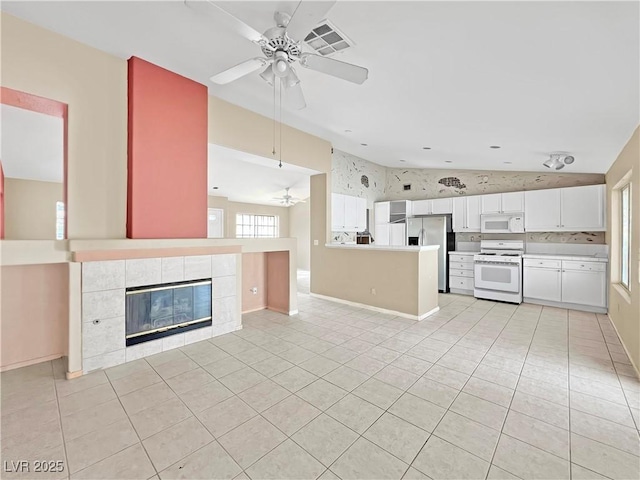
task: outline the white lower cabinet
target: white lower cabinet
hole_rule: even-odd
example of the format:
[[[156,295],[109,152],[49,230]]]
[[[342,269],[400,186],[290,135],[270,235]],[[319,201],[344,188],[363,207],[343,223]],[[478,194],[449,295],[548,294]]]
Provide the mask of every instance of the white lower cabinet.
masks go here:
[[[406,243],[406,235],[405,224],[391,224],[390,226],[389,241],[389,245],[394,246],[404,246]]]
[[[473,253],[449,253],[449,290],[453,293],[473,295],[474,283],[474,264]]]
[[[603,310],[607,309],[607,264],[602,262],[586,262],[564,260],[524,259],[523,292],[526,301],[554,302],[556,304],[570,304],[572,309],[581,306]]]
[[[374,231],[374,241],[375,245],[384,246],[388,246],[390,241],[390,226],[389,222],[384,224],[376,224]]]

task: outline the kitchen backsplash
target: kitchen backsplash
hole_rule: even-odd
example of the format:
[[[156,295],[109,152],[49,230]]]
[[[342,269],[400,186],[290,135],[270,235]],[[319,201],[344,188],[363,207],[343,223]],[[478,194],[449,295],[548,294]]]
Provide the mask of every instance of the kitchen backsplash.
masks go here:
[[[524,172],[427,169],[409,169],[387,168],[385,195],[385,200],[434,198],[529,190],[599,184],[605,183],[604,174]],[[405,185],[411,185],[411,190],[405,190]]]
[[[332,242],[343,243],[355,243],[356,241],[356,233],[352,232],[332,232]]]
[[[469,242],[479,242],[482,240],[522,240],[528,243],[558,243],[581,244],[605,244],[605,232],[530,232],[521,234],[506,234],[456,233],[456,241]]]
[[[332,170],[331,174],[332,188],[332,192],[359,197],[367,199],[368,208],[373,208],[373,203],[382,200],[385,194],[386,174],[386,167],[378,165],[369,161],[335,149],[332,158]]]

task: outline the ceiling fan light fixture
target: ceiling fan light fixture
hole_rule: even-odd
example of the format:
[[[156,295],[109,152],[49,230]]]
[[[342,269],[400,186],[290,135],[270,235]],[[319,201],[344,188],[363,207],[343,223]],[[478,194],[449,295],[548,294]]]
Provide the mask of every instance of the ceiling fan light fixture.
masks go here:
[[[275,76],[282,78],[289,76],[290,68],[288,60],[288,56],[285,52],[277,51],[274,57],[274,61],[272,65],[272,70]]]
[[[283,86],[286,88],[294,87],[300,83],[300,81],[294,70],[290,67],[290,73],[286,77],[282,78]]]
[[[273,86],[275,77],[275,75],[273,72],[272,67],[270,64],[260,75],[260,77],[264,79],[269,85]]]

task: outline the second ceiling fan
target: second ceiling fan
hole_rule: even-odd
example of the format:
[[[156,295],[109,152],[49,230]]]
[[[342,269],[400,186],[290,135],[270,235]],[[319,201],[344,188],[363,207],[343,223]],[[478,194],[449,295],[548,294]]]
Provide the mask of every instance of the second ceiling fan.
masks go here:
[[[264,57],[252,58],[212,76],[211,81],[218,84],[226,84],[258,70],[263,69],[260,76],[272,86],[279,79],[285,91],[288,101],[293,108],[301,109],[306,106],[299,79],[293,67],[296,61],[303,67],[323,73],[361,85],[368,78],[368,70],[362,67],[323,56],[302,51],[300,39],[306,37],[326,15],[336,2],[334,1],[319,2],[302,0],[292,15],[282,12],[275,12],[274,17],[276,25],[262,34],[257,31],[210,0],[206,0],[208,4],[216,8],[224,14],[229,25],[238,34],[260,46]]]

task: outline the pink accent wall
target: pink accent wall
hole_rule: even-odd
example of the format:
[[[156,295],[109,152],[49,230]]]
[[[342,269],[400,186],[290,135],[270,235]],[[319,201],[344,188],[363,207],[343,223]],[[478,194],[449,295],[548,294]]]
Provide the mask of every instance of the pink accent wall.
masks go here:
[[[44,264],[37,265],[0,267],[0,274],[2,278],[2,287],[0,297],[0,315],[2,319],[0,323],[0,370],[6,370],[67,355],[69,305],[68,300],[68,264]]]
[[[4,239],[4,176],[1,159],[0,160],[0,239]]]
[[[289,251],[279,251],[277,252],[270,252],[266,253],[267,259],[267,301],[268,309],[287,314],[289,313],[290,278],[289,261]]]
[[[131,57],[128,62],[128,157],[127,238],[207,238],[207,191],[208,93],[205,86],[136,57]]]
[[[267,308],[267,264],[266,255],[263,251],[258,253],[244,253],[242,256],[242,312],[244,313],[263,309]],[[258,289],[257,294],[252,294],[250,290],[255,287]]]

